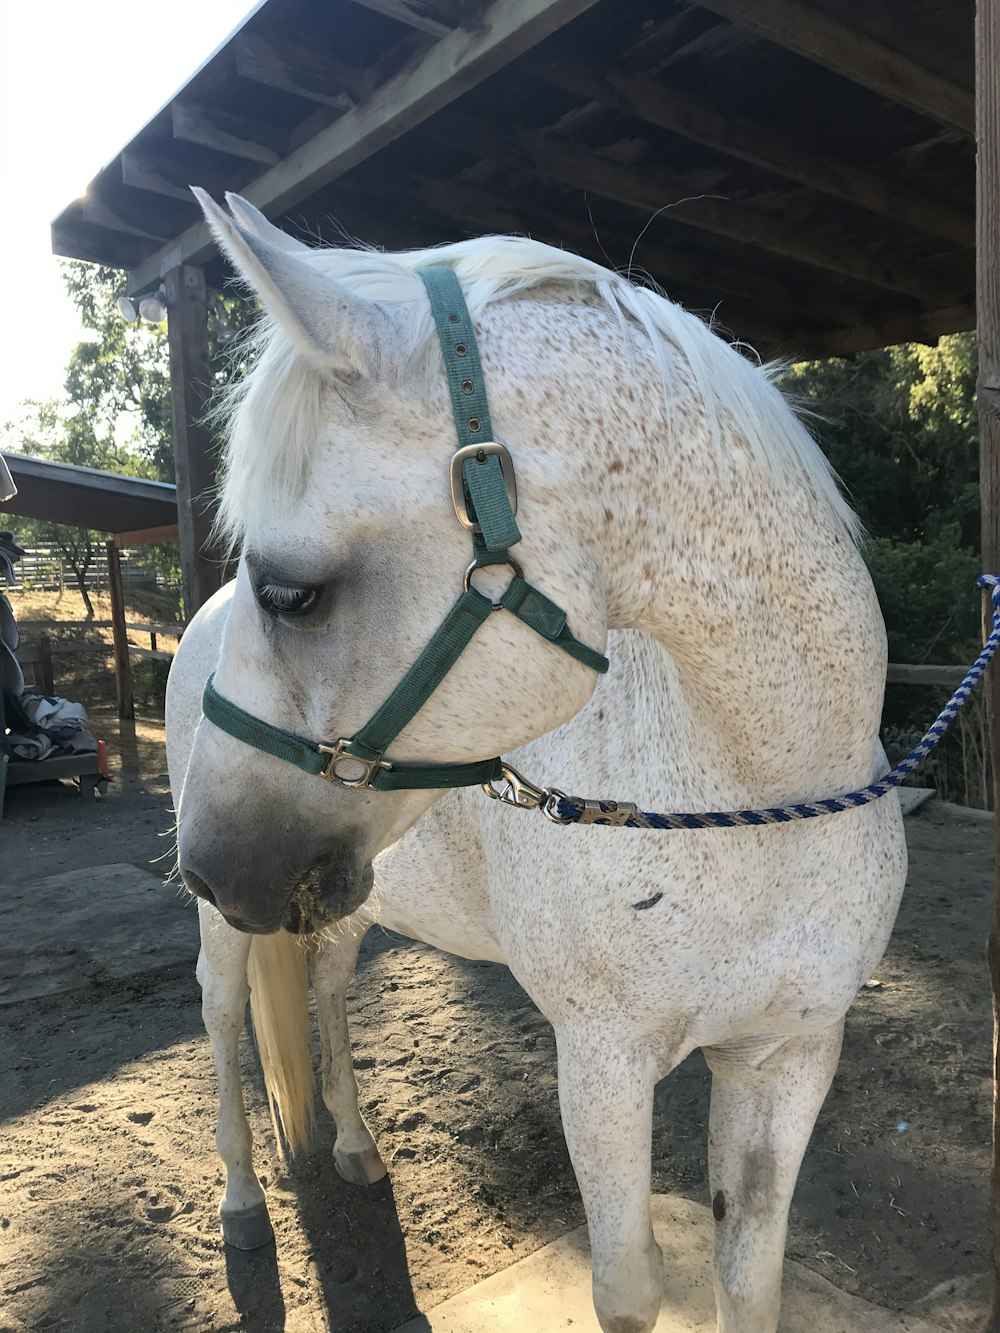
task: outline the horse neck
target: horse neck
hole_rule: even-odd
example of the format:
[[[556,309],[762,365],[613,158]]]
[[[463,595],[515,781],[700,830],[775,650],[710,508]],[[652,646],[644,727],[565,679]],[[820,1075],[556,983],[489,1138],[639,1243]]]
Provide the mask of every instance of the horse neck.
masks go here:
[[[604,522],[595,524],[608,577],[610,626],[651,632],[675,662],[683,700],[720,789],[735,801],[791,801],[869,782],[877,755],[878,726],[885,675],[884,628],[868,575],[843,522],[801,476],[771,477],[745,458],[738,467],[716,465],[694,430],[670,446],[671,466],[640,467],[620,454],[609,457],[600,500]],[[632,437],[628,448],[663,461],[663,444]]]

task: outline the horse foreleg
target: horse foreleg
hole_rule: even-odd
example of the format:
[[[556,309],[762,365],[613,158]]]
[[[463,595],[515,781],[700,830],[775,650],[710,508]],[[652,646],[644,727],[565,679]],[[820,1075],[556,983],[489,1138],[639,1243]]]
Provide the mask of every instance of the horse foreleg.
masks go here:
[[[339,1174],[351,1184],[371,1185],[386,1176],[386,1169],[374,1139],[360,1111],[346,1011],[347,991],[354,975],[359,949],[369,923],[358,918],[350,918],[342,924],[342,933],[335,939],[324,939],[313,957],[312,977],[321,1037],[323,1099],[337,1127],[333,1161]]]
[[[224,1240],[238,1249],[249,1250],[268,1244],[273,1238],[264,1193],[252,1166],[252,1137],[245,1109],[240,1070],[239,1043],[248,999],[247,966],[251,937],[228,926],[215,909],[203,902],[199,904],[201,944],[196,974],[202,989],[202,1015],[212,1046],[218,1084],[219,1106],[216,1147],[226,1169],[226,1185],[219,1209]]]
[[[603,1333],[651,1333],[659,1312],[662,1292],[662,1256],[654,1239],[650,1217],[652,1100],[656,1074],[653,1057],[628,1033],[603,1027],[595,1030],[581,1025],[557,1031],[559,1094],[564,1131],[586,1211],[592,1253],[594,1305]]]
[[[788,1211],[802,1157],[837,1066],[843,1035],[842,1021],[833,1028],[785,1041],[769,1051],[738,1045],[704,1051],[713,1074],[710,1119],[709,1171],[715,1221],[715,1275],[719,1333],[774,1333],[778,1325]]]

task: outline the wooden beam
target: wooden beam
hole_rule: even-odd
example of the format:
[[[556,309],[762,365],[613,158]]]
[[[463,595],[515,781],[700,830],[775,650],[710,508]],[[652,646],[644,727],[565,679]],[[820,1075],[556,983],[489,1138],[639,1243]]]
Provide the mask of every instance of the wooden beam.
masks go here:
[[[649,240],[637,251],[636,268],[649,274],[671,294],[671,285],[682,284],[687,290],[697,292],[701,305],[713,306],[720,296],[733,296],[779,310],[785,317],[800,304],[821,320],[837,325],[862,323],[863,316],[859,306],[834,293],[795,289],[756,270],[753,265],[731,266],[712,257],[668,252]],[[627,261],[634,247],[634,235],[629,240],[554,213],[543,206],[526,210],[522,205],[499,201],[495,193],[476,188],[458,179],[442,180],[416,176],[403,178],[399,183],[409,197],[416,198],[443,216],[485,231],[530,233],[552,244],[563,245],[614,266],[603,250],[615,249],[620,257],[619,267]]]
[[[112,538],[119,550],[141,545],[162,543],[170,541],[179,540],[179,527],[177,523],[153,528],[117,533]]]
[[[931,341],[942,335],[970,330],[975,326],[976,314],[974,305],[966,304],[928,312],[913,313],[824,334],[789,337],[769,347],[769,354],[801,360],[850,355],[857,352],[908,342]]]
[[[977,213],[977,334],[979,363],[977,401],[980,439],[981,545],[982,571],[1000,574],[1000,0],[978,0],[976,11]],[[988,1248],[992,1280],[991,1311],[982,1333],[1000,1333],[1000,798],[1000,666],[994,661],[986,675],[987,724],[993,781],[994,835],[994,906],[987,947],[994,1017],[992,1166],[988,1210]],[[990,624],[988,595],[984,599],[984,627]]]
[[[204,602],[222,585],[221,554],[212,546],[211,533],[215,478],[211,433],[204,422],[212,388],[208,352],[206,288],[203,269],[183,264],[168,271],[164,278],[167,295],[172,427],[175,463],[178,518],[185,619],[189,621]]]
[[[120,718],[134,719],[135,715],[129,648],[125,623],[125,604],[119,550],[113,538],[106,541],[109,578],[109,588],[112,612],[112,627],[118,713]]]
[[[767,215],[746,205],[704,195],[689,196],[685,182],[658,172],[622,165],[607,158],[539,134],[527,134],[519,141],[536,168],[544,175],[567,186],[615,200],[646,215],[660,214],[668,221],[716,234],[812,267],[823,269],[874,287],[914,297],[925,303],[939,303],[944,295],[943,284],[910,266],[884,263],[848,245],[838,246],[816,231]]]
[[[245,160],[271,166],[280,161],[281,155],[276,147],[278,138],[272,128],[256,122],[252,122],[221,109],[174,101],[171,107],[172,130],[175,139],[209,148]]]
[[[901,664],[889,663],[886,678],[888,684],[937,685],[953,689],[960,685],[966,674],[966,667],[930,664]]]
[[[446,36],[457,26],[457,22],[449,22],[447,12],[442,12],[446,7],[439,3],[429,3],[425,0],[352,0],[357,6],[386,16],[426,34],[439,38]]]
[[[974,99],[969,92],[848,24],[825,14],[805,0],[695,0],[701,6],[884,97],[938,121],[960,129],[971,136],[975,131]],[[944,22],[954,21],[946,7],[942,12]]]
[[[89,195],[82,200],[82,220],[94,226],[161,243],[170,235],[169,229],[162,225],[158,226],[151,222],[144,220],[140,222],[126,218],[95,195]]]
[[[474,32],[460,28],[448,34],[358,106],[318,133],[294,153],[264,173],[243,191],[252,202],[270,216],[280,214],[407,132],[589,8],[597,0],[494,0]],[[216,252],[207,225],[199,221],[131,273],[128,290],[138,292],[155,285],[172,264],[204,260]]]
[[[237,72],[240,77],[259,85],[274,88],[343,112],[351,109],[369,91],[365,75],[323,54],[292,43],[251,32],[237,34],[234,43]]]
[[[222,174],[214,163],[207,166],[202,162],[186,164],[169,155],[132,145],[123,150],[119,160],[122,184],[132,189],[180,201],[189,207],[192,203],[190,184],[195,183],[213,192],[233,188],[246,170],[243,166]]]
[[[882,175],[835,156],[815,151],[813,146],[775,126],[757,126],[743,116],[733,117],[708,101],[687,94],[661,79],[610,74],[606,83],[599,69],[581,67],[562,60],[550,62],[543,71],[546,81],[584,99],[634,115],[643,122],[726,155],[748,163],[865,210],[971,248],[975,241],[975,217],[936,200],[929,194],[891,183]]]
[[[165,156],[158,158],[148,152],[130,146],[123,150],[120,159],[122,184],[131,188],[187,202],[192,198],[188,184],[182,184],[172,177],[177,167]],[[199,184],[202,175],[199,171]]]
[[[50,233],[53,254],[131,270],[143,263],[145,259],[159,248],[161,243],[148,240],[128,233],[109,232],[83,220],[82,201],[77,200],[52,223]]]

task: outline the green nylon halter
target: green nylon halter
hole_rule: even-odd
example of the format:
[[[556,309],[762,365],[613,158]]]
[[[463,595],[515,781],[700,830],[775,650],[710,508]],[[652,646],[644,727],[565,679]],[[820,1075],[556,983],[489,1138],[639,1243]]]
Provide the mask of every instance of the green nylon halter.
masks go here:
[[[384,758],[386,750],[434,692],[477,631],[493,611],[508,611],[550,642],[600,674],[608,671],[608,659],[576,639],[567,626],[567,613],[526,581],[508,548],[521,540],[507,484],[513,485],[509,456],[493,439],[485,385],[474,329],[457,276],[449,267],[435,266],[418,271],[427,291],[443,355],[460,449],[453,461],[453,496],[459,520],[472,531],[473,559],[466,572],[465,589],[417,659],[379,709],[353,737],[324,745],[266,723],[221,696],[214,687],[214,675],[209,677],[203,695],[203,714],[208,721],[242,742],[346,788],[379,790],[432,789],[489,784],[502,776],[500,757],[466,764],[394,765]],[[470,585],[474,569],[507,564],[515,575],[496,605]]]

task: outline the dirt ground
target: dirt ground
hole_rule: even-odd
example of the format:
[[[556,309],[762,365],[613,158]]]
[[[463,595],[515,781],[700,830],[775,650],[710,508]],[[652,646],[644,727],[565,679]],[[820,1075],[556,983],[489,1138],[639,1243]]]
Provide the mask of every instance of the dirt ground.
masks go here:
[[[222,1181],[214,1151],[214,1081],[192,964],[150,971],[122,983],[94,977],[86,989],[0,1008],[0,1333],[28,1330],[134,1333],[136,1329],[273,1330],[382,1333],[580,1224],[583,1215],[559,1126],[552,1031],[504,968],[462,961],[374,930],[366,939],[350,1006],[363,1108],[390,1166],[390,1178],[367,1191],[348,1186],[333,1172],[328,1118],[310,1155],[286,1168],[275,1155],[250,1043],[243,1054],[260,1173],[266,1180],[278,1246],[247,1257],[222,1247],[214,1211]],[[910,1310],[931,1288],[984,1270],[992,1030],[983,952],[990,902],[991,830],[986,821],[931,806],[907,821],[912,863],[910,884],[888,955],[851,1014],[841,1068],[807,1154],[792,1211],[789,1252],[844,1288],[891,1307]],[[0,886],[81,866],[128,861],[164,872],[171,820],[159,725],[154,718],[117,740],[114,719],[102,712],[94,724],[120,758],[112,795],[95,810],[65,788],[12,790],[0,832]],[[653,1187],[705,1201],[708,1080],[697,1055],[661,1084],[656,1099]]]

